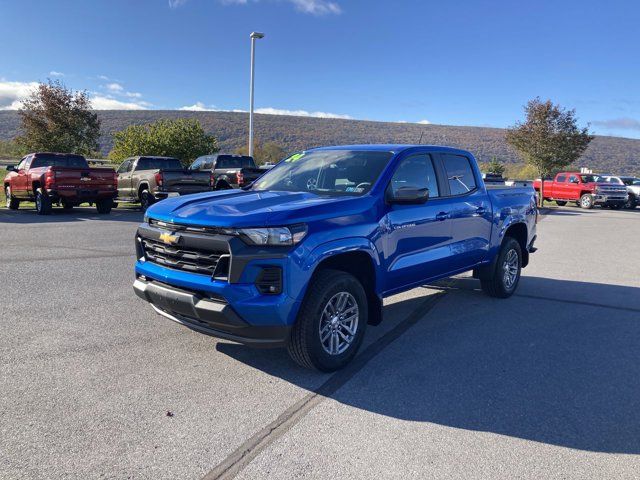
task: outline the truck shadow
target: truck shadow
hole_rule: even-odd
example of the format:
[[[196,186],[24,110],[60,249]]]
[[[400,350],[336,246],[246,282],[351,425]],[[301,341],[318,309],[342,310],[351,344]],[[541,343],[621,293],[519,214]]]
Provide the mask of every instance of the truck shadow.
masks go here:
[[[438,286],[450,291],[435,309],[384,350],[330,397],[344,404],[378,414],[415,422],[428,422],[456,428],[492,433],[587,451],[640,454],[640,305],[618,302],[619,298],[640,299],[640,288],[523,276],[520,295],[507,300],[490,299],[478,291],[478,282],[472,279],[453,280]],[[218,343],[218,350],[253,367],[306,388],[318,374],[304,372],[292,364],[284,350],[255,350],[228,343]],[[393,318],[402,307],[417,308],[426,298],[422,296],[384,307],[385,318]],[[564,292],[599,292],[589,302],[564,296]],[[369,330],[367,335],[379,335],[377,327]]]
[[[26,209],[14,210],[0,209],[0,223],[27,224],[60,223],[93,220],[118,221],[131,222],[142,222],[144,214],[139,209],[131,208],[123,208],[113,209],[110,214],[101,215],[97,213],[95,208],[91,207],[77,207],[70,211],[66,211],[60,208],[54,208],[51,214],[46,216],[38,215],[35,209]]]

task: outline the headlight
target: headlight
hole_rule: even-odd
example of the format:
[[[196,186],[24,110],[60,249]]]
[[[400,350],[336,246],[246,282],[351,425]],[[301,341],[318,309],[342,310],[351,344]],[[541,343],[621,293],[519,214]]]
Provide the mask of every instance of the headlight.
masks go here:
[[[269,246],[281,246],[294,245],[300,242],[306,234],[307,230],[306,225],[296,225],[289,227],[251,228],[237,229],[236,232],[245,242],[252,245]]]

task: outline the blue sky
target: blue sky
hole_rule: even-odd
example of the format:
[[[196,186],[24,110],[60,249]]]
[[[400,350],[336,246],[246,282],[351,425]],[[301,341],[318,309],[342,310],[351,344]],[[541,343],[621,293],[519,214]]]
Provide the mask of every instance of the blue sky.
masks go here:
[[[640,25],[640,1],[554,0],[519,1],[425,0],[145,0],[64,1],[0,0],[0,108],[15,108],[34,82],[59,78],[69,87],[90,91],[96,108],[118,108],[247,110],[248,106],[249,34],[253,29],[267,34],[257,45],[256,104],[258,111],[376,120],[505,127],[522,117],[522,106],[535,95],[577,110],[580,121],[599,134],[640,138],[640,43],[637,36]]]

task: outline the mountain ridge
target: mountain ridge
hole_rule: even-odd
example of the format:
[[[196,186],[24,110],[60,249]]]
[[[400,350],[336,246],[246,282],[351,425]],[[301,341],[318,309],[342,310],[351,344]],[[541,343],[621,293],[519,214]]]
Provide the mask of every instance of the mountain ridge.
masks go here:
[[[422,135],[422,144],[448,145],[471,151],[482,162],[490,161],[494,156],[504,163],[522,163],[517,154],[504,140],[505,128],[385,122],[379,121],[255,114],[255,138],[262,142],[276,142],[288,153],[323,145],[370,143],[412,144],[418,142]],[[112,133],[132,124],[146,124],[165,118],[194,118],[199,120],[206,132],[216,136],[222,151],[231,152],[245,145],[248,133],[248,114],[235,112],[202,112],[171,110],[102,110],[97,112],[101,122],[101,152],[106,155],[113,145]],[[574,166],[624,174],[640,174],[640,140],[621,137],[596,136],[583,156]],[[19,117],[16,111],[0,111],[0,140],[9,140],[19,134]]]

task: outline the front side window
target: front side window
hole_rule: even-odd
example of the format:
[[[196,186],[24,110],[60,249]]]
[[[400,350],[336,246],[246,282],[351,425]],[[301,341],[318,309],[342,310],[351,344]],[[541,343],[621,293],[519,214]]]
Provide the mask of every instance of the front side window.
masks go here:
[[[442,157],[448,180],[451,195],[461,195],[471,192],[477,188],[474,172],[469,159],[465,156],[450,154],[443,154]]]
[[[204,160],[202,159],[196,159],[193,164],[188,168],[191,170],[195,170],[193,171],[200,170],[204,162]]]
[[[420,189],[427,188],[429,191],[429,197],[434,198],[439,196],[439,190],[435,171],[430,154],[417,154],[403,159],[398,166],[391,180],[391,188],[394,194],[400,189],[404,187],[408,187]]]
[[[557,178],[557,182],[560,183],[562,183],[566,181],[566,176],[564,175],[559,175]]]
[[[569,182],[572,183],[579,183],[577,176],[573,175],[572,174],[569,178]]]
[[[255,190],[286,191],[302,192],[307,191],[323,195],[362,195],[370,190],[393,155],[393,152],[375,151],[329,150],[317,150],[294,155],[281,162],[262,176],[250,189]]]

